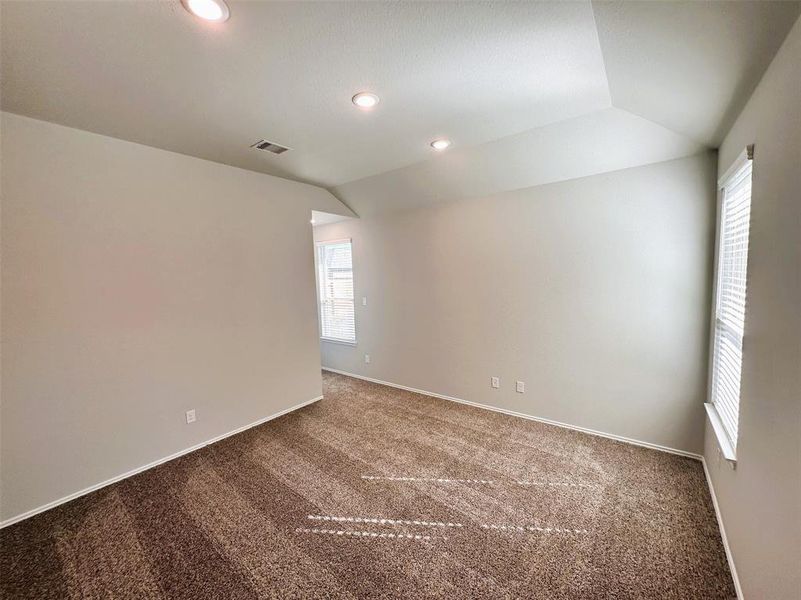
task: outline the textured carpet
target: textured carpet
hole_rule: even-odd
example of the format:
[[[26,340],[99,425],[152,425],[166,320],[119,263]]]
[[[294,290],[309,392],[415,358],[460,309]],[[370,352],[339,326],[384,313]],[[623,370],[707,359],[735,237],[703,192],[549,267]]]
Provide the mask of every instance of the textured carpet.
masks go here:
[[[701,463],[689,459],[327,373],[323,375],[325,400],[0,531],[0,588],[3,598],[446,598],[625,599],[723,599],[735,596]]]

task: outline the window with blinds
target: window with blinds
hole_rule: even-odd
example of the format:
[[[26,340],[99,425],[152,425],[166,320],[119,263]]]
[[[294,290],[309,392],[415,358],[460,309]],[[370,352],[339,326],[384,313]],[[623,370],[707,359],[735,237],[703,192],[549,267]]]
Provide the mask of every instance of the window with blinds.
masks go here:
[[[746,299],[746,273],[749,237],[752,171],[751,148],[749,148],[726,174],[721,183],[721,201],[715,307],[711,401],[729,444],[732,457],[737,444],[743,340]]]
[[[321,337],[329,340],[352,343],[356,343],[355,328],[355,315],[351,240],[346,240],[317,243],[318,283]]]

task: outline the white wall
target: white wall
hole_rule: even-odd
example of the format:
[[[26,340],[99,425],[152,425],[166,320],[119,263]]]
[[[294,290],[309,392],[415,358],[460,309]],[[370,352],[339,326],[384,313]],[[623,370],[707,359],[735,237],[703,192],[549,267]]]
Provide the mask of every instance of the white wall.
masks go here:
[[[513,192],[492,197],[315,227],[315,240],[353,238],[357,315],[357,347],[322,342],[323,366],[694,453],[702,452],[714,218],[714,156],[708,154]],[[514,383],[517,378],[526,382],[526,394],[516,394]],[[501,390],[490,389],[490,377],[498,375],[502,382]],[[371,364],[364,364],[364,353],[371,355]]]
[[[755,143],[743,364],[736,471],[719,459],[716,436],[707,424],[705,454],[744,596],[750,600],[798,598],[801,587],[801,67],[801,20],[797,22],[720,148],[719,171],[723,173],[748,144]]]
[[[310,399],[321,395],[310,209],[349,213],[326,190],[4,113],[0,122],[2,137],[2,515],[4,520]],[[186,425],[184,411],[197,410],[197,423]]]

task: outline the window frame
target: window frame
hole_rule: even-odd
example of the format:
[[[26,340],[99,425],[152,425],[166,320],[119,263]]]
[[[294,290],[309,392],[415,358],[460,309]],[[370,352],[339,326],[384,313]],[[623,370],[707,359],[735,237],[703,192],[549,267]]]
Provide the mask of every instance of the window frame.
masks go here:
[[[314,254],[315,268],[315,282],[317,302],[318,330],[319,339],[326,342],[351,346],[356,346],[358,342],[356,320],[356,314],[355,271],[353,264],[353,242],[352,238],[339,238],[341,239],[321,240],[315,242],[315,250]],[[323,311],[322,277],[320,260],[321,247],[349,243],[351,250],[351,277],[353,284],[353,298],[351,299],[353,306],[354,337],[353,340],[328,336],[323,335]]]
[[[751,222],[751,209],[753,198],[753,145],[748,145],[717,182],[718,198],[718,208],[716,218],[715,270],[713,279],[714,285],[710,332],[710,348],[708,400],[705,404],[705,409],[718,442],[723,457],[733,465],[736,464],[736,451],[740,428],[740,407],[742,395],[742,367],[745,344],[745,312],[743,318],[743,331],[730,331],[731,327],[725,320],[720,318],[722,299],[721,293],[724,274],[724,255],[722,246],[725,236],[724,228],[726,216],[726,189],[732,180],[750,163],[750,188],[748,224],[747,230],[746,245],[750,244]],[[736,430],[732,432],[722,416],[716,401],[717,395],[718,373],[716,368],[719,352],[718,339],[719,329],[726,335],[735,335],[739,337],[740,355],[740,368],[738,386]],[[747,307],[748,273],[748,248],[746,248],[743,308]]]

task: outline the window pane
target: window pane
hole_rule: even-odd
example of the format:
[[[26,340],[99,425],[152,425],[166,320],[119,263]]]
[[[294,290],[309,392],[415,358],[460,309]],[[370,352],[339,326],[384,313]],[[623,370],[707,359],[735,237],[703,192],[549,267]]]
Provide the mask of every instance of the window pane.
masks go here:
[[[752,161],[744,156],[734,171],[723,184],[719,232],[719,239],[713,358],[712,402],[721,420],[732,447],[736,447],[739,415],[741,369],[746,299],[746,274],[750,220],[752,168]]]
[[[321,332],[321,337],[355,343],[355,317],[352,265],[352,249],[350,241],[319,243],[317,247],[319,297]]]

